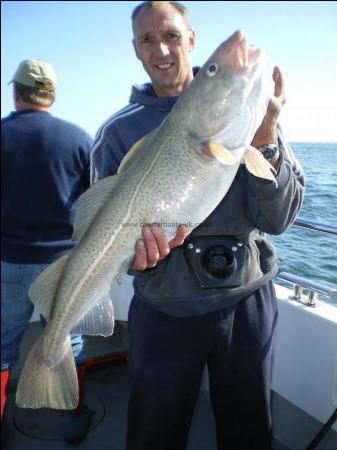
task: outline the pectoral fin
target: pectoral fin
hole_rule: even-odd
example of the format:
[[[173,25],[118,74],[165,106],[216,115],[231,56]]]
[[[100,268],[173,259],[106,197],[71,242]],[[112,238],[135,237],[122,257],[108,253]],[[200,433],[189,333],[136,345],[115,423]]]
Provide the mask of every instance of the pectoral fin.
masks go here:
[[[248,147],[244,155],[244,160],[248,171],[257,177],[266,179],[277,182],[273,174],[277,172],[272,165],[268,162],[258,150],[253,147]]]
[[[233,155],[227,148],[223,146],[219,143],[214,141],[210,141],[205,144],[205,154],[208,156],[212,157],[220,162],[225,165],[234,165],[236,161]]]

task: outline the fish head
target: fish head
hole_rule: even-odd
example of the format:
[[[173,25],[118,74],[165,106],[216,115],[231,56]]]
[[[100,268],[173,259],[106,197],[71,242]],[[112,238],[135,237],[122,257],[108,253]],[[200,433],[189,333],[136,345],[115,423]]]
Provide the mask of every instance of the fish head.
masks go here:
[[[249,46],[246,33],[241,30],[237,30],[219,46],[208,60],[199,70],[189,87],[183,92],[182,96],[186,94],[185,101],[189,104],[185,111],[186,116],[185,127],[194,138],[205,141],[212,139],[230,148],[249,144],[265,113],[269,97],[263,88],[264,84],[263,77],[265,70],[265,59],[263,51],[255,47]]]

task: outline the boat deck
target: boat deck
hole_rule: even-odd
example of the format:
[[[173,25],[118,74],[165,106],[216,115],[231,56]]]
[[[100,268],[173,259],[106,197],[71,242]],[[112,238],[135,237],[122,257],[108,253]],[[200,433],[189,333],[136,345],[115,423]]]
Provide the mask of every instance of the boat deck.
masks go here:
[[[93,413],[91,426],[86,439],[81,443],[74,446],[79,450],[123,450],[125,446],[126,423],[125,423],[128,395],[128,374],[127,359],[118,359],[118,355],[127,349],[127,341],[126,324],[122,322],[117,322],[114,335],[108,338],[88,337],[87,346],[88,355],[92,364],[88,368],[86,380],[86,404]],[[16,381],[29,348],[40,332],[40,323],[31,323],[26,331],[21,350],[19,362],[12,373],[13,377],[10,386],[7,413],[7,437],[6,450],[62,450],[75,447],[64,442],[61,433],[62,418],[58,411],[46,409],[33,410],[16,408],[14,400]],[[201,390],[194,414],[187,450],[216,450],[215,432],[210,404],[207,390]],[[287,450],[287,448],[275,441],[273,450]],[[113,355],[117,355],[117,359],[113,361]]]

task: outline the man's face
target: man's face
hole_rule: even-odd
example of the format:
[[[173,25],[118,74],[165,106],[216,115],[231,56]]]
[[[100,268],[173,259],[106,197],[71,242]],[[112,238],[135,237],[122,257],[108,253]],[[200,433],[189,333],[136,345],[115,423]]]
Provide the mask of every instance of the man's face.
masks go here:
[[[184,88],[190,83],[193,78],[193,74],[190,56],[190,51],[194,48],[195,38],[194,32],[188,29],[188,26],[183,17],[175,8],[168,4],[157,8],[143,8],[137,15],[134,25],[134,38],[133,43],[137,57],[142,63],[152,82],[154,89],[158,96],[172,96],[179,95]]]

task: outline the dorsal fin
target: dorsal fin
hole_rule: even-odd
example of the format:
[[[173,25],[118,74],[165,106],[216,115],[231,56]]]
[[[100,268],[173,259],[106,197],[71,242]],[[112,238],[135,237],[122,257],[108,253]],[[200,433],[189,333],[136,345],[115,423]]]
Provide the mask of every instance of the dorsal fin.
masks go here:
[[[131,160],[136,156],[138,152],[142,147],[148,140],[150,136],[154,133],[154,129],[153,131],[144,136],[135,143],[127,153],[124,157],[119,166],[118,173],[125,170],[128,166]]]
[[[96,183],[79,197],[76,209],[74,223],[74,229],[72,239],[75,240],[80,240],[93,220],[97,213],[106,201],[114,188],[118,180],[118,175],[115,175],[104,178]]]

